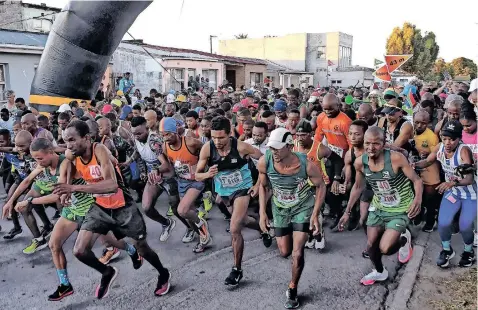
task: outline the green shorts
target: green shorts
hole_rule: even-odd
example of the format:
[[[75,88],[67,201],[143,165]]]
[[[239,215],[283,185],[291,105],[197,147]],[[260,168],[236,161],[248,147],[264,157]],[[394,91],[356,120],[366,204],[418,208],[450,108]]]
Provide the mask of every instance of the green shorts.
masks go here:
[[[61,212],[61,216],[66,219],[70,221],[74,222],[78,224],[78,229],[80,228],[85,218],[85,216],[75,215],[69,207],[63,207],[62,211]]]
[[[48,182],[44,182],[44,181],[39,180],[34,182],[32,188],[38,193],[43,196],[44,196],[48,195],[52,193],[54,188],[53,187],[52,183]]]
[[[410,221],[408,217],[407,213],[397,212],[389,212],[377,209],[373,211],[369,211],[367,220],[366,225],[372,227],[381,226],[387,229],[392,229],[397,231],[401,233],[404,233]]]
[[[272,208],[274,227],[275,233],[277,237],[285,236],[290,234],[294,231],[309,232],[310,220],[313,212],[314,206],[302,205],[298,207],[284,208],[280,208],[273,205]]]

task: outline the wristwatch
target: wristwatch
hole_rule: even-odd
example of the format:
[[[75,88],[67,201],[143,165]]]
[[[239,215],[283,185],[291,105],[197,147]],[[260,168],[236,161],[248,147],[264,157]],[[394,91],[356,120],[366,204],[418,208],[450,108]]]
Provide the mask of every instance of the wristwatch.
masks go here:
[[[26,201],[27,201],[29,206],[30,205],[32,204],[32,199],[33,201],[34,197],[28,197]]]

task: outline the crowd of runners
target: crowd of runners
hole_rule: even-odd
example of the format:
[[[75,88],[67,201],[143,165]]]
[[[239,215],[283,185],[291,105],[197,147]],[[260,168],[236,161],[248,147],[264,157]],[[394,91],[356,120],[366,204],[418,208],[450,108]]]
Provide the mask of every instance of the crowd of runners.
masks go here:
[[[285,308],[299,308],[298,285],[305,262],[305,251],[323,250],[327,244],[323,226],[328,220],[332,232],[364,229],[363,252],[357,254],[371,260],[373,270],[359,281],[364,286],[387,280],[388,274],[382,263],[382,256],[396,254],[400,263],[406,263],[412,258],[413,248],[410,227],[414,225],[429,233],[438,228],[443,248],[436,262],[439,267],[448,267],[456,251],[450,246],[451,235],[460,232],[463,239],[459,266],[470,267],[475,262],[477,199],[476,162],[478,156],[477,135],[478,80],[467,83],[445,81],[439,86],[415,80],[404,86],[382,83],[369,88],[307,87],[278,88],[261,86],[234,89],[226,83],[216,90],[209,89],[207,83],[196,83],[184,90],[162,94],[153,89],[143,99],[139,89],[129,96],[133,84],[126,73],[116,93],[106,94],[99,92],[95,100],[63,103],[56,112],[47,116],[30,107],[11,90],[7,94],[8,102],[1,107],[0,133],[1,171],[6,194],[2,215],[14,225],[2,237],[8,241],[24,231],[19,219],[20,214],[33,238],[22,252],[30,255],[49,246],[59,281],[58,287],[47,299],[56,302],[74,293],[68,274],[63,244],[75,231],[79,231],[73,249],[75,258],[102,274],[94,295],[99,299],[107,296],[119,271],[111,263],[123,250],[130,257],[134,269],[140,269],[145,259],[158,271],[158,281],[153,293],[158,296],[168,294],[172,276],[146,241],[145,215],[162,226],[160,241],[166,243],[171,234],[183,234],[182,243],[196,242],[193,253],[208,251],[213,241],[208,222],[208,212],[217,207],[230,224],[225,234],[230,233],[233,252],[232,270],[223,283],[228,286],[238,286],[243,276],[242,261],[244,249],[243,229],[255,229],[266,247],[270,247],[275,239],[281,256],[292,260],[291,277],[286,289]],[[98,238],[105,249],[98,259],[91,250]],[[155,207],[161,193],[167,193],[169,206]],[[53,206],[56,214],[50,219],[44,210]]]

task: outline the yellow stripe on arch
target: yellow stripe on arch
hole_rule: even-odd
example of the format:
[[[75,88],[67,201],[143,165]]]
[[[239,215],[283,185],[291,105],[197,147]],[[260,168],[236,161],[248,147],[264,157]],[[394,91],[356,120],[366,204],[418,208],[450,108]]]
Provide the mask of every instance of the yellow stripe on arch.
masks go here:
[[[66,103],[67,104],[74,100],[79,101],[81,101],[85,99],[79,99],[64,97],[47,96],[39,95],[30,95],[29,99],[29,103],[32,104],[40,104],[46,105],[61,106],[61,105]],[[89,100],[85,100],[89,103],[91,101]]]

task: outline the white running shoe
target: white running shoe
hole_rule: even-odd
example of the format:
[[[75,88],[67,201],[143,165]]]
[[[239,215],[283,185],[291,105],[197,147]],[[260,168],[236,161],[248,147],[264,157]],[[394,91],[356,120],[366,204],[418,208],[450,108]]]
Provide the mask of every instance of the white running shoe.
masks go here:
[[[319,242],[316,238],[315,241],[315,249],[320,250],[321,250],[325,249],[326,243],[325,236],[323,228],[321,232],[321,238]]]
[[[183,237],[182,240],[183,243],[189,243],[195,240],[196,232],[195,231],[191,229],[187,229],[186,232]]]
[[[361,283],[362,284],[366,286],[374,284],[376,282],[384,281],[388,279],[388,271],[384,268],[382,273],[377,272],[377,270],[373,269],[372,272],[363,277],[360,281]]]
[[[314,249],[314,246],[316,241],[314,237],[309,235],[308,239],[305,244],[305,248],[312,249]]]
[[[176,225],[176,223],[174,219],[173,218],[169,218],[170,223],[166,226],[163,226],[163,230],[160,236],[160,241],[163,242],[167,241],[170,236],[171,232],[174,228]]]
[[[412,256],[413,250],[411,244],[411,235],[410,230],[406,229],[405,233],[401,234],[401,237],[405,237],[407,240],[406,244],[399,249],[398,255],[398,259],[400,263],[404,264],[408,262]]]

